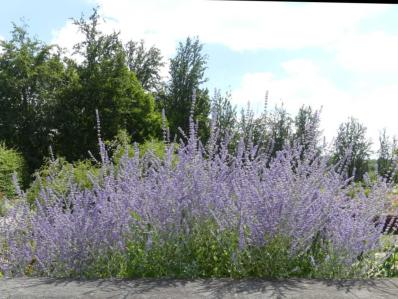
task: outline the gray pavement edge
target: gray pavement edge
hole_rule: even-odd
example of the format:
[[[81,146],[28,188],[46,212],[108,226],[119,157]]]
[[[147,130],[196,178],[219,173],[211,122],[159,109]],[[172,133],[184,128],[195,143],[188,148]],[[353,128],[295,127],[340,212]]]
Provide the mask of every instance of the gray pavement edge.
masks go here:
[[[246,279],[239,280],[229,279],[199,279],[191,280],[169,279],[147,279],[125,280],[114,279],[94,280],[53,279],[47,278],[30,278],[23,277],[11,279],[5,278],[0,279],[0,298],[89,298],[185,298],[318,298],[370,298],[374,299],[383,298],[393,298],[398,299],[398,279],[350,280],[341,281],[297,279],[278,280]]]

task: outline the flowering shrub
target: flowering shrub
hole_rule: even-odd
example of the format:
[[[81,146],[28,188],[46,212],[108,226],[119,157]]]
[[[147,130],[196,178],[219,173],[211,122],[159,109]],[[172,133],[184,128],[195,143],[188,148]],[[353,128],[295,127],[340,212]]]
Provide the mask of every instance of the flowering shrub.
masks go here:
[[[42,189],[35,203],[36,208],[30,211],[27,204],[21,203],[8,213],[7,219],[12,219],[13,225],[2,225],[2,232],[5,236],[0,253],[0,269],[8,276],[27,274],[31,275],[100,277],[105,276],[285,276],[293,275],[326,276],[352,275],[352,269],[364,270],[365,260],[381,246],[381,223],[374,223],[374,217],[391,207],[386,195],[391,192],[391,185],[382,178],[372,181],[364,177],[365,187],[357,188],[353,195],[351,181],[335,169],[343,165],[330,165],[328,159],[320,154],[315,145],[307,146],[305,152],[300,144],[287,146],[271,161],[268,154],[253,144],[246,145],[241,137],[235,156],[228,155],[228,136],[221,148],[216,147],[217,128],[212,128],[209,143],[204,147],[196,136],[197,129],[191,120],[189,139],[180,142],[177,162],[173,163],[174,144],[166,143],[165,155],[161,159],[148,150],[142,158],[136,144],[133,156],[129,156],[127,149],[116,165],[108,157],[104,144],[99,140],[102,163],[99,176],[90,177],[92,188],[81,190],[71,176],[67,184],[68,192],[60,194],[49,187]]]

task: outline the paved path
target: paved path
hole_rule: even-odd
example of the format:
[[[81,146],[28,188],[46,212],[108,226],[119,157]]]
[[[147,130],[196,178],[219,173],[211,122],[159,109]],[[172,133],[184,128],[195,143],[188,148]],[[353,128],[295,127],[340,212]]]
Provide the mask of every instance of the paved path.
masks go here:
[[[106,298],[171,298],[175,299],[196,298],[314,298],[369,298],[373,299],[384,298],[398,298],[398,279],[369,280],[357,281],[333,281],[292,279],[280,281],[254,280],[234,280],[230,279],[198,280],[147,279],[129,280],[94,280],[90,281],[60,280],[41,278],[16,278],[12,279],[0,279],[0,298]]]

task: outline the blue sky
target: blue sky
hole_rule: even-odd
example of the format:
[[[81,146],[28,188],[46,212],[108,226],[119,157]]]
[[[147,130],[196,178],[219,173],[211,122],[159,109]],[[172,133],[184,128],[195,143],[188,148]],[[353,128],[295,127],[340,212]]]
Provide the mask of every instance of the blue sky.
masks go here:
[[[9,33],[13,22],[17,24],[22,24],[22,17],[29,26],[29,30],[31,34],[36,35],[39,39],[50,42],[53,37],[53,31],[64,26],[67,19],[73,17],[78,18],[82,13],[89,14],[93,6],[90,2],[79,0],[56,1],[48,0],[37,0],[33,1],[25,0],[15,0],[11,1],[2,1],[2,8],[0,11],[0,35],[5,38],[9,38]]]
[[[8,38],[12,22],[21,23],[22,16],[30,28],[30,33],[47,42],[57,43],[69,50],[80,37],[69,18],[79,18],[82,12],[87,16],[96,5],[100,5],[100,12],[106,22],[100,25],[103,31],[120,30],[122,39],[145,40],[147,46],[154,45],[160,48],[166,61],[174,55],[177,44],[188,36],[198,36],[204,44],[204,51],[209,57],[206,77],[210,80],[205,84],[213,92],[214,88],[232,92],[232,101],[240,110],[249,100],[255,112],[261,113],[265,91],[269,90],[269,100],[271,107],[281,103],[294,115],[301,105],[310,105],[316,108],[323,107],[321,118],[323,131],[329,142],[335,135],[339,124],[353,115],[368,127],[368,135],[374,143],[373,149],[377,151],[379,131],[385,127],[390,135],[398,135],[398,57],[398,6],[392,5],[334,3],[293,3],[271,2],[183,0],[80,0],[58,1],[43,0],[29,1],[16,0],[3,2],[0,12],[0,38]],[[167,64],[162,73],[167,79]]]

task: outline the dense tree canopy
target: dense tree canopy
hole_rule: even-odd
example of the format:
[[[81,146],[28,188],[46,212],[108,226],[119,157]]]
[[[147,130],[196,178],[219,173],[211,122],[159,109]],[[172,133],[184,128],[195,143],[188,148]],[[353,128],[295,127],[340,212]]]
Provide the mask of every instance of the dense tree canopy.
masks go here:
[[[64,84],[64,66],[60,58],[60,53],[57,48],[43,43],[29,36],[25,27],[14,26],[11,39],[7,41],[0,41],[0,138],[9,146],[15,147],[22,152],[26,159],[29,169],[34,170],[42,164],[42,157],[48,153],[49,135],[53,128],[53,110],[61,88]]]
[[[87,158],[87,150],[97,153],[96,120],[95,110],[98,109],[100,116],[102,137],[108,140],[112,139],[120,129],[125,129],[132,136],[134,141],[141,142],[147,138],[160,136],[161,128],[161,114],[154,111],[154,99],[150,94],[145,92],[140,83],[133,72],[129,70],[126,64],[126,54],[117,32],[107,35],[99,31],[98,26],[99,16],[95,10],[88,21],[82,18],[74,22],[85,36],[85,40],[75,46],[76,53],[82,57],[83,61],[79,64],[69,59],[67,68],[68,84],[64,89],[57,108],[57,117],[59,134],[57,140],[58,150],[69,159]]]

